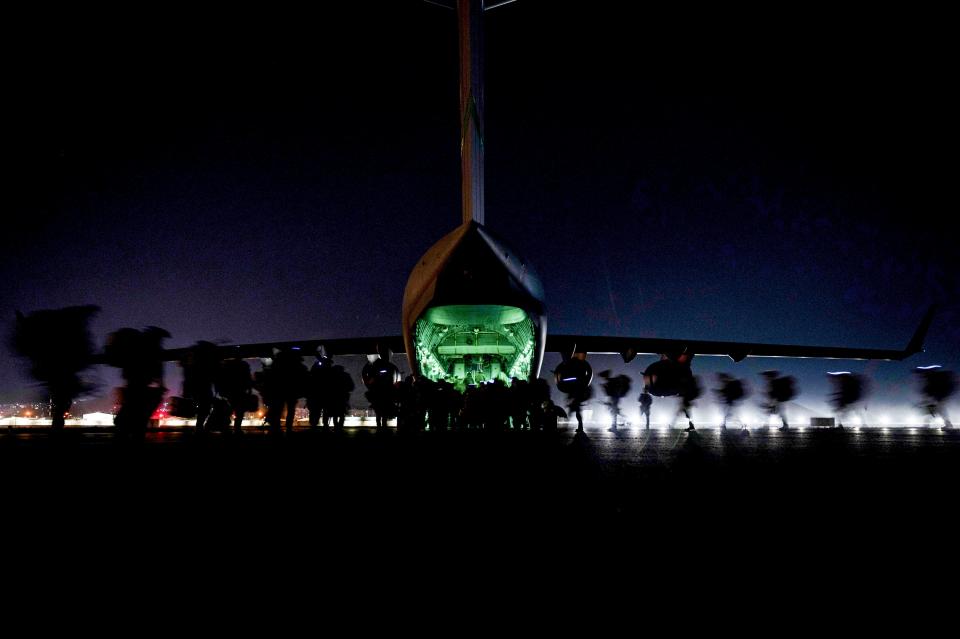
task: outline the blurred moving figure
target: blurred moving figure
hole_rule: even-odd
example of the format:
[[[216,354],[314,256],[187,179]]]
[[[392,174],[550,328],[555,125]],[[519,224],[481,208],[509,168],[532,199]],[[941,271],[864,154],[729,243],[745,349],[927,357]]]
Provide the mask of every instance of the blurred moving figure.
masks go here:
[[[18,311],[13,336],[13,349],[16,354],[29,360],[33,378],[46,388],[52,407],[52,429],[56,432],[63,429],[66,416],[74,401],[81,393],[92,389],[92,385],[82,380],[81,375],[93,362],[94,346],[88,325],[93,315],[99,311],[99,307],[88,305],[37,311],[25,316]]]
[[[720,383],[720,387],[715,390],[717,397],[725,405],[725,410],[720,428],[725,431],[728,419],[732,418],[737,404],[747,396],[746,388],[743,381],[733,377],[725,373],[718,373],[717,377]],[[741,427],[746,429],[746,426],[741,420]]]
[[[645,429],[649,431],[650,425],[650,418],[652,402],[652,396],[644,386],[644,389],[639,396],[640,410],[641,416],[645,417]]]
[[[777,415],[781,421],[780,431],[786,431],[789,427],[785,411],[785,404],[797,396],[795,379],[791,376],[781,376],[779,372],[774,370],[769,370],[761,373],[767,380],[766,397],[766,402],[762,405],[769,415]]]
[[[593,396],[593,388],[588,386],[574,393],[568,395],[568,410],[575,415],[577,420],[577,433],[584,433],[582,413],[583,405],[587,403]]]
[[[609,431],[616,433],[618,428],[618,423],[620,416],[620,411],[619,407],[621,399],[629,392],[631,385],[631,379],[627,376],[622,374],[613,377],[611,370],[606,370],[598,374],[605,380],[602,385],[605,393],[608,399],[607,403],[612,416],[612,425]]]
[[[105,358],[107,364],[121,369],[126,386],[120,390],[120,408],[114,419],[118,436],[128,436],[140,438],[144,435],[151,416],[158,406],[166,390],[163,384],[163,354],[162,341],[171,336],[165,329],[151,326],[141,331],[131,328],[123,328],[110,334],[105,349]]]
[[[682,414],[688,421],[687,433],[696,431],[691,415],[691,410],[695,402],[702,394],[702,389],[698,376],[691,376],[683,379],[679,394],[681,403],[674,421]]]
[[[945,407],[946,401],[957,391],[957,377],[953,372],[943,369],[939,366],[917,367],[916,372],[920,379],[921,386],[920,390],[923,396],[921,406],[929,415],[932,421],[939,416],[943,418],[943,429],[951,429],[953,426],[948,417]]]
[[[556,383],[559,390],[567,395],[569,412],[576,416],[578,425],[576,433],[584,434],[582,411],[582,406],[592,398],[593,392],[591,385],[593,377],[592,367],[586,360],[586,353],[579,352],[573,354],[570,358],[561,362],[555,370]]]
[[[188,349],[181,363],[183,371],[183,398],[195,404],[197,417],[195,428],[196,434],[202,434],[214,404],[214,384],[218,375],[220,366],[220,359],[218,347],[213,343],[205,341],[200,341]]]
[[[867,380],[862,375],[846,372],[828,373],[835,390],[830,400],[837,416],[838,428],[843,429],[842,417],[865,399],[867,392]]]

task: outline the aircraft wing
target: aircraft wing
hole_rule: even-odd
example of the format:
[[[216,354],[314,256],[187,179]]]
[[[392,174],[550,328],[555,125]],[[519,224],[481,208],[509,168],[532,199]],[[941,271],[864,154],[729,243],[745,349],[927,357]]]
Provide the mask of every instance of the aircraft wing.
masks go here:
[[[404,353],[404,342],[402,336],[397,336],[321,339],[229,345],[218,345],[221,354],[224,359],[233,358],[247,359],[273,356],[274,349],[301,351],[304,356],[316,355],[318,347],[323,346],[327,355],[361,355],[381,353],[388,349],[391,353]],[[164,354],[164,361],[180,361],[186,354],[189,348],[165,349]]]
[[[602,354],[619,354],[628,362],[638,354],[674,354],[687,353],[704,356],[726,356],[738,362],[748,357],[814,358],[862,360],[885,360],[900,361],[923,350],[923,343],[936,309],[931,306],[904,350],[817,346],[765,344],[754,343],[631,337],[561,335],[548,335],[545,350],[560,353],[567,356],[575,352]]]

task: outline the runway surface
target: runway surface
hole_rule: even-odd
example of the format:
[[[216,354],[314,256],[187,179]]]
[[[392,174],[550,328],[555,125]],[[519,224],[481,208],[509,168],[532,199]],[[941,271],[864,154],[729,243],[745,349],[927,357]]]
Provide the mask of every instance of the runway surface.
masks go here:
[[[409,520],[439,520],[448,531],[461,526],[555,522],[561,525],[628,525],[692,536],[745,534],[766,539],[801,530],[811,534],[833,534],[840,530],[889,534],[893,531],[939,533],[956,509],[960,472],[960,433],[954,430],[907,428],[849,430],[819,429],[730,431],[630,430],[614,434],[599,426],[588,427],[585,435],[575,436],[568,428],[551,435],[526,432],[489,433],[478,431],[400,435],[392,428],[382,434],[368,428],[348,429],[341,435],[303,430],[277,437],[255,428],[238,437],[214,433],[199,437],[185,430],[150,432],[142,443],[118,442],[108,430],[69,431],[56,438],[41,432],[0,434],[0,474],[10,503],[27,510],[42,503],[87,517],[94,511],[112,517],[118,507],[157,519],[156,525],[260,526],[265,518],[280,527],[316,526],[325,520],[347,528],[362,520],[393,528]]]

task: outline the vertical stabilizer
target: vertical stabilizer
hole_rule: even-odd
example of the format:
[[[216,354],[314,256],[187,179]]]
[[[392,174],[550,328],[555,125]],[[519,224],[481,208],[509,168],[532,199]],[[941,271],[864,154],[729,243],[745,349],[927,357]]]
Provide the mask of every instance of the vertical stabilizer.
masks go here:
[[[483,37],[482,24],[483,0],[457,0],[459,31],[460,61],[461,171],[463,222],[475,221],[480,224],[484,223],[484,147],[483,128]]]

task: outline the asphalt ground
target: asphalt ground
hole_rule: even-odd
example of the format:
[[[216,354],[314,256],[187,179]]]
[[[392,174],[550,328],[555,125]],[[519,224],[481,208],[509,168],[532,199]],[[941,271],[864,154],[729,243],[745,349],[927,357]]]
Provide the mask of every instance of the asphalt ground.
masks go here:
[[[500,525],[541,524],[636,527],[650,534],[770,539],[793,534],[946,534],[956,508],[960,474],[960,433],[926,428],[699,431],[633,429],[614,434],[599,426],[589,426],[583,436],[566,429],[551,435],[527,432],[460,432],[399,434],[392,428],[381,434],[369,428],[347,429],[342,435],[304,430],[278,436],[252,428],[239,437],[213,433],[198,437],[187,430],[150,432],[142,442],[119,441],[108,429],[69,431],[58,436],[37,432],[0,434],[0,475],[9,503],[25,511],[40,505],[110,518],[120,510],[157,516],[158,525],[255,529],[268,519],[272,525],[323,530],[328,524],[349,535],[351,522],[368,522],[385,531],[439,521],[445,534],[456,535],[458,529]]]
[[[220,621],[240,624],[256,608],[315,617],[326,587],[357,603],[364,612],[350,616],[355,624],[379,615],[377,602],[401,600],[429,617],[440,600],[473,606],[472,616],[509,601],[561,626],[581,594],[604,598],[644,591],[650,599],[629,595],[630,603],[576,609],[595,620],[613,615],[644,624],[657,617],[684,628],[696,618],[714,627],[718,617],[693,614],[715,598],[729,623],[774,615],[776,628],[842,615],[885,626],[889,611],[900,611],[910,629],[954,608],[957,557],[960,433],[930,429],[686,431],[635,429],[615,434],[589,424],[585,435],[479,431],[405,434],[357,427],[338,435],[301,430],[278,436],[253,428],[238,437],[214,433],[199,437],[186,430],[151,431],[142,442],[119,441],[108,429],[0,434],[1,543],[7,584],[47,609],[40,618],[73,626],[84,615],[101,622],[128,608],[142,611],[140,621],[204,610]],[[52,616],[46,603],[65,599],[79,607],[78,615]],[[657,601],[667,599],[680,609],[667,614]],[[534,596],[553,608],[529,608]]]

